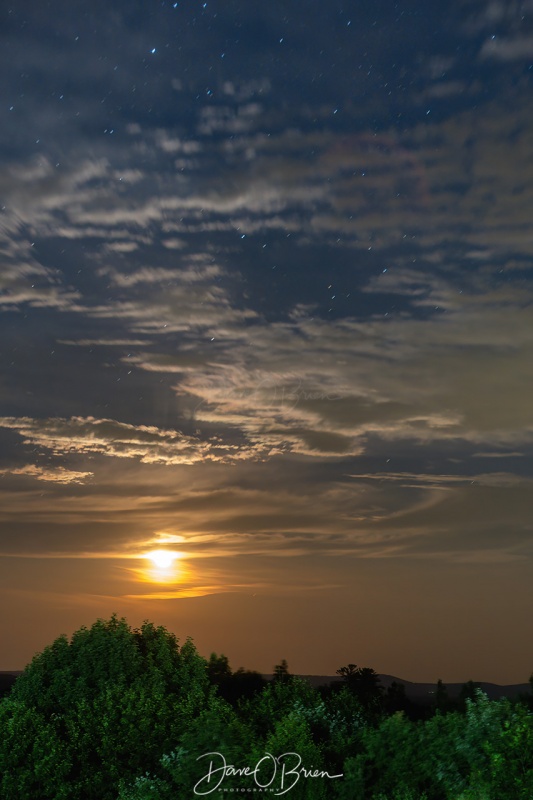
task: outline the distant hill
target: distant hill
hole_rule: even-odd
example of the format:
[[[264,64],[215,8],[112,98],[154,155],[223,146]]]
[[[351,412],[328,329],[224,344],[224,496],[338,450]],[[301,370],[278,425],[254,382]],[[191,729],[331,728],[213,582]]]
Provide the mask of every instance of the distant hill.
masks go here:
[[[382,686],[386,689],[394,682],[404,685],[406,697],[419,704],[431,703],[436,689],[436,683],[416,683],[392,676],[380,674],[379,678]],[[479,686],[487,695],[491,699],[495,700],[503,697],[514,698],[521,694],[531,694],[531,687],[529,683],[525,683],[513,685],[502,685],[486,682],[479,682]],[[299,675],[314,687],[318,687],[343,680],[338,676]],[[450,683],[445,685],[450,699],[458,699],[464,683]],[[273,676],[263,676],[269,679]]]

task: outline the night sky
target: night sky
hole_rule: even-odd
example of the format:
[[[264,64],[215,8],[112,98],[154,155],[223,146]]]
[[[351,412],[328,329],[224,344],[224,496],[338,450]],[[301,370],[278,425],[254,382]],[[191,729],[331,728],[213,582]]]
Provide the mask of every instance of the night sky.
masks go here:
[[[20,669],[53,638],[116,612],[135,626],[147,618],[193,640],[201,653],[224,652],[232,665],[268,672],[285,657],[292,672],[327,674],[350,662],[410,680],[525,682],[533,668],[531,629],[533,539],[533,4],[532,0],[373,1],[155,0],[16,1],[0,3],[0,525],[1,669]],[[170,566],[159,567],[146,556],[155,549],[179,554]]]

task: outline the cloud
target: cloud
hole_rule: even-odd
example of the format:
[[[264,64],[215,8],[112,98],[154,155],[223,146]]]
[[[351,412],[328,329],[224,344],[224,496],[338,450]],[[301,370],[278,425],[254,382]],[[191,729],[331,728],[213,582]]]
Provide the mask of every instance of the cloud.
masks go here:
[[[520,276],[533,254],[530,209],[533,202],[531,110],[527,104],[491,101],[450,114],[439,99],[478,91],[479,78],[464,82],[462,55],[423,57],[429,81],[409,102],[423,121],[392,126],[389,113],[369,127],[366,82],[349,71],[352,102],[345,102],[334,120],[331,96],[314,82],[313,98],[280,112],[277,73],[266,81],[258,53],[247,54],[253,69],[246,80],[213,79],[213,98],[190,101],[206,88],[201,65],[188,63],[187,49],[178,57],[196,73],[146,85],[145,32],[135,32],[122,14],[111,19],[102,4],[107,37],[121,22],[130,37],[130,68],[82,58],[86,45],[67,19],[59,59],[81,65],[77,84],[83,121],[66,114],[60,130],[47,101],[34,106],[36,125],[57,133],[59,157],[28,158],[18,150],[0,171],[0,186],[6,207],[0,243],[4,268],[0,281],[1,313],[30,310],[44,350],[49,338],[79,351],[61,349],[61,376],[71,378],[58,413],[33,381],[34,401],[22,380],[15,401],[1,421],[8,437],[22,436],[24,451],[37,447],[65,461],[64,467],[7,466],[4,482],[35,483],[53,494],[4,498],[22,513],[25,499],[32,503],[33,520],[55,518],[58,493],[72,481],[77,497],[60,501],[66,519],[121,519],[141,537],[178,519],[198,560],[211,548],[222,554],[357,554],[363,557],[437,552],[429,531],[453,533],[453,523],[467,537],[470,486],[497,489],[503,506],[500,533],[514,513],[505,505],[517,490],[497,459],[529,451],[533,438],[531,397],[532,295]],[[512,31],[510,6],[493,1],[462,8],[478,43],[484,37],[479,59],[504,64],[530,53],[530,38]],[[231,463],[235,481],[254,483],[250,464],[271,469],[262,492],[217,492],[223,477],[210,473],[201,492],[199,469]],[[323,478],[341,467],[360,479],[322,491],[318,483],[282,494],[305,469],[317,468]],[[137,85],[135,107],[110,136],[106,92],[130,92]],[[118,499],[107,496],[102,462],[114,465],[119,457],[121,470],[138,466],[134,486],[120,486]],[[21,49],[50,76],[56,70],[34,19],[31,48]],[[106,382],[109,363],[129,374],[135,390],[112,394]],[[309,74],[308,42],[292,43],[293,80]],[[282,4],[264,6],[265,26],[274,31]],[[377,36],[365,43],[365,52],[379,54],[383,43]],[[491,478],[472,461],[481,457],[491,459]],[[17,378],[20,351],[5,350]],[[476,531],[468,553],[482,550],[481,530]],[[80,348],[117,347],[106,357]],[[450,474],[451,458],[461,462],[461,474]],[[17,347],[24,316],[9,343]],[[380,473],[389,458],[399,471]],[[325,78],[329,86],[340,79],[338,69]],[[493,25],[509,26],[488,40]],[[304,306],[294,306],[312,283]],[[346,63],[353,61],[354,45],[351,38]],[[155,118],[141,112],[144,98]],[[248,9],[245,24],[258,24]],[[165,120],[182,119],[179,130]],[[4,135],[17,144],[12,127]]]
[[[211,433],[216,427],[236,457],[254,458],[259,454],[291,453],[317,458],[344,458],[368,452],[370,438],[391,442],[408,439],[422,444],[456,439],[491,446],[529,440],[532,421],[528,406],[527,349],[532,345],[529,294],[514,285],[498,285],[493,281],[503,253],[516,247],[525,259],[532,242],[527,215],[527,180],[522,194],[510,191],[519,171],[516,153],[527,164],[530,145],[525,134],[509,138],[513,123],[494,108],[469,148],[470,179],[465,180],[464,146],[474,120],[469,112],[435,126],[415,127],[401,136],[391,133],[342,136],[286,131],[271,137],[243,136],[234,155],[236,169],[199,180],[161,179],[169,165],[163,159],[135,175],[135,195],[123,194],[115,174],[102,159],[81,166],[56,186],[51,165],[19,167],[23,185],[38,170],[37,180],[52,180],[49,191],[37,192],[33,222],[44,235],[52,235],[52,222],[60,207],[74,230],[87,231],[87,214],[100,214],[103,239],[91,254],[92,295],[68,286],[64,275],[44,271],[41,286],[5,294],[5,306],[31,305],[75,311],[96,333],[80,336],[79,342],[117,342],[142,351],[121,355],[122,363],[148,374],[175,374],[177,402]],[[313,242],[325,235],[345,239],[350,248],[382,253],[383,268],[358,281],[372,308],[389,296],[404,304],[404,312],[346,314],[343,319],[324,320],[310,311],[281,321],[268,321],[257,309],[259,302],[253,286],[236,302],[243,280],[235,247],[220,251],[216,263],[206,247],[162,251],[173,263],[149,263],[154,226],[223,232],[239,229],[265,233],[274,220]],[[416,256],[388,256],[387,247],[406,238],[410,224],[416,225]],[[178,145],[168,131],[159,131],[147,148],[164,158]],[[147,241],[130,253],[118,252],[130,229]],[[215,149],[209,141],[196,149],[191,139],[186,147],[205,159],[214,157]],[[470,274],[461,268],[460,248],[467,249],[477,268]],[[157,349],[139,345],[139,333],[161,339]],[[479,227],[479,204],[487,207],[486,228]],[[114,325],[113,335],[102,337],[100,324]],[[464,193],[447,189],[456,181],[464,181]],[[495,368],[507,384],[492,385]],[[458,241],[458,256],[445,241]],[[159,179],[150,187],[150,168]],[[303,160],[301,153],[312,147],[312,156]]]
[[[368,292],[406,293],[416,305],[433,310],[429,317],[401,314],[327,321],[296,312],[290,322],[225,325],[211,346],[199,345],[130,354],[122,360],[147,372],[175,374],[180,378],[174,387],[179,401],[191,410],[198,426],[211,425],[240,430],[248,443],[263,444],[274,452],[294,452],[316,457],[357,455],[366,450],[371,436],[388,441],[410,439],[421,444],[454,440],[501,447],[532,441],[533,419],[527,399],[530,393],[528,364],[533,335],[530,298],[526,291],[504,286],[496,290],[479,280],[463,292],[445,278],[399,268],[369,284]]]
[[[469,486],[473,485],[480,486],[511,487],[524,484],[524,479],[510,473],[453,474],[445,474],[441,473],[433,474],[400,472],[398,473],[386,472],[363,474],[350,474],[348,477],[358,480],[398,483],[411,487],[425,487],[429,489],[439,488],[446,491],[454,486]]]
[[[33,286],[28,288],[24,286],[16,286],[0,294],[0,311],[15,307],[26,305],[33,308],[49,308],[61,311],[72,311],[79,308],[78,303],[81,298],[81,294],[76,291],[70,291],[59,288],[51,287],[47,287],[37,288]]]
[[[492,36],[484,42],[479,55],[481,59],[492,59],[500,61],[531,60],[533,57],[533,36],[526,36],[506,37]]]
[[[346,474],[346,464],[316,471],[310,463],[288,455],[257,463],[255,470],[242,461],[221,472],[216,462],[199,465],[156,460],[122,459],[120,470],[108,459],[109,449],[92,453],[92,480],[77,484],[75,494],[62,483],[42,482],[42,491],[33,490],[24,473],[4,476],[0,490],[5,534],[0,544],[3,553],[26,552],[36,558],[41,554],[107,559],[128,570],[144,569],[142,562],[130,562],[149,550],[164,547],[182,551],[184,565],[190,567],[190,586],[216,592],[242,584],[243,564],[248,578],[274,586],[283,568],[279,562],[289,559],[301,578],[294,579],[298,585],[311,577],[303,565],[322,563],[319,582],[325,580],[324,570],[331,570],[330,579],[334,581],[336,559],[434,559],[476,562],[522,560],[530,553],[530,477],[521,478],[510,472],[477,472],[470,463],[468,472],[384,471],[376,470]],[[64,453],[61,442],[55,454],[79,459],[84,453]]]
[[[92,478],[94,473],[86,471],[76,471],[68,469],[64,467],[43,467],[35,465],[28,465],[18,468],[4,469],[0,470],[1,475],[9,474],[27,476],[35,478],[36,480],[67,485],[70,484],[81,484]]]
[[[149,340],[133,339],[113,339],[100,338],[96,339],[79,339],[75,340],[63,339],[56,339],[57,343],[70,346],[89,347],[101,346],[106,347],[128,347],[143,346],[147,344]]]
[[[135,458],[145,463],[188,464],[215,456],[210,453],[212,445],[190,436],[185,436],[178,431],[160,430],[154,426],[142,425],[137,426],[109,419],[103,419],[74,417],[69,419],[42,419],[3,417],[0,420],[0,427],[14,430],[24,439],[24,443],[51,451],[56,455],[96,453],[121,458]]]
[[[129,288],[142,284],[163,284],[170,285],[181,284],[208,283],[221,276],[222,270],[214,264],[175,269],[146,267],[127,273],[115,268],[101,268],[100,274],[109,276],[113,284],[119,287]]]

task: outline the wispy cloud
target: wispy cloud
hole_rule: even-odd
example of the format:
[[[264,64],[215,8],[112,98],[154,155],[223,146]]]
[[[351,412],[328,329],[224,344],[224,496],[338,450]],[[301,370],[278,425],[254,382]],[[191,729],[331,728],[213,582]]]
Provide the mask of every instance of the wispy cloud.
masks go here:
[[[210,457],[211,445],[177,431],[161,430],[153,426],[141,425],[137,426],[109,419],[84,418],[76,417],[68,419],[42,419],[3,417],[0,421],[0,427],[16,430],[26,443],[43,448],[57,455],[97,453],[122,458],[136,458],[145,463],[189,464]]]
[[[93,472],[71,470],[64,467],[43,467],[35,465],[28,465],[18,468],[4,469],[0,470],[0,475],[10,474],[27,476],[42,481],[63,484],[80,484],[85,482],[93,477]]]

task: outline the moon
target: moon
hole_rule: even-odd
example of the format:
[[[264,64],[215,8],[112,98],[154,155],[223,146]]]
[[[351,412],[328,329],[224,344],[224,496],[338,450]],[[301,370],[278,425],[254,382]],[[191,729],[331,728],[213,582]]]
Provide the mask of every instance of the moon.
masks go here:
[[[173,552],[164,550],[158,550],[147,553],[146,557],[150,559],[157,568],[162,569],[167,569],[171,567],[173,563],[177,556],[177,554]]]

